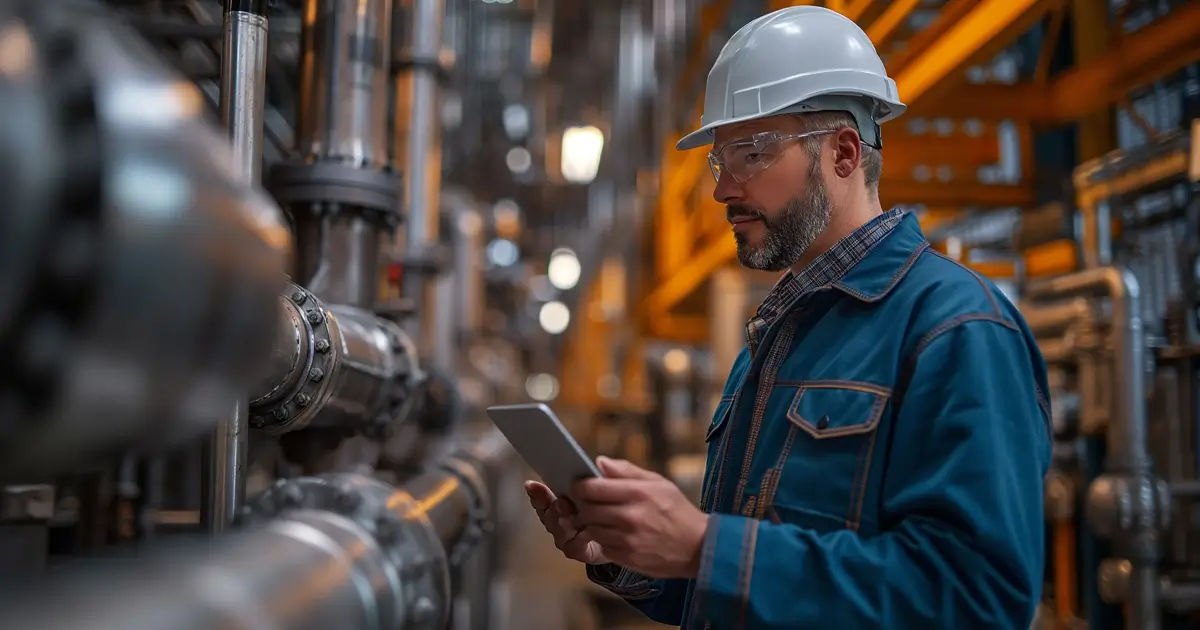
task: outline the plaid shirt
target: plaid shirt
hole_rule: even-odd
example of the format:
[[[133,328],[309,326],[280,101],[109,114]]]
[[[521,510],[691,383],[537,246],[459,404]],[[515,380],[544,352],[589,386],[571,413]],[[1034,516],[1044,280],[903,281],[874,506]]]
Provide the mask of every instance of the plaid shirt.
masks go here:
[[[906,211],[894,208],[876,217],[839,241],[831,248],[819,256],[799,273],[785,272],[758,308],[755,315],[747,324],[747,343],[751,353],[756,354],[761,336],[801,298],[816,290],[834,283],[856,265],[902,221]]]

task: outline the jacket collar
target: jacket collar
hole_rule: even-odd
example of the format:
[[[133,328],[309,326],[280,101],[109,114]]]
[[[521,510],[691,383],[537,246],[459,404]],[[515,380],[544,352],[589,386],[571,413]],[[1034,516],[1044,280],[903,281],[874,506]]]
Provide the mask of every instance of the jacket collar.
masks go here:
[[[833,287],[865,302],[873,302],[883,299],[903,279],[919,257],[930,246],[920,228],[918,218],[912,213],[908,213],[892,231],[856,265],[844,274],[841,279],[833,283]]]

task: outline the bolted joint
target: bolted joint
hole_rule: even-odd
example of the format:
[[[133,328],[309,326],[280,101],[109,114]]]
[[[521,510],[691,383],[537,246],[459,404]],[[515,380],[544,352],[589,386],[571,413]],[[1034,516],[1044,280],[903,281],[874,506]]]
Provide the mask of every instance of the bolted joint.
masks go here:
[[[341,485],[334,488],[332,502],[335,510],[342,514],[347,515],[355,512],[363,505],[363,498],[359,492],[351,486],[347,485]]]
[[[1168,486],[1164,481],[1146,473],[1138,474],[1106,474],[1096,478],[1088,489],[1087,508],[1087,517],[1093,531],[1101,539],[1116,539],[1123,542],[1133,537],[1144,538],[1148,535],[1152,537],[1169,526],[1170,514],[1170,499]]]

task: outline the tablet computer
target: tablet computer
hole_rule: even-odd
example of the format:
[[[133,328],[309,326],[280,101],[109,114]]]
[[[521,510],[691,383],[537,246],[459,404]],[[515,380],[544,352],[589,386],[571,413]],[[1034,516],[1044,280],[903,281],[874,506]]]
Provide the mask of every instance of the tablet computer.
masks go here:
[[[543,403],[493,406],[487,408],[487,414],[529,466],[535,471],[554,494],[559,497],[568,496],[571,484],[579,479],[603,476],[594,462],[565,428],[551,409]]]

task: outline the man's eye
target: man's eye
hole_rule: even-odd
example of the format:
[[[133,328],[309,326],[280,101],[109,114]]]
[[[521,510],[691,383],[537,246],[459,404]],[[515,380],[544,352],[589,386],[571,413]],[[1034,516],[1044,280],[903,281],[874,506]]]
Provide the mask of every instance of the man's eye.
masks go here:
[[[763,153],[750,153],[743,156],[743,161],[747,164],[757,164],[763,159],[764,155]]]

